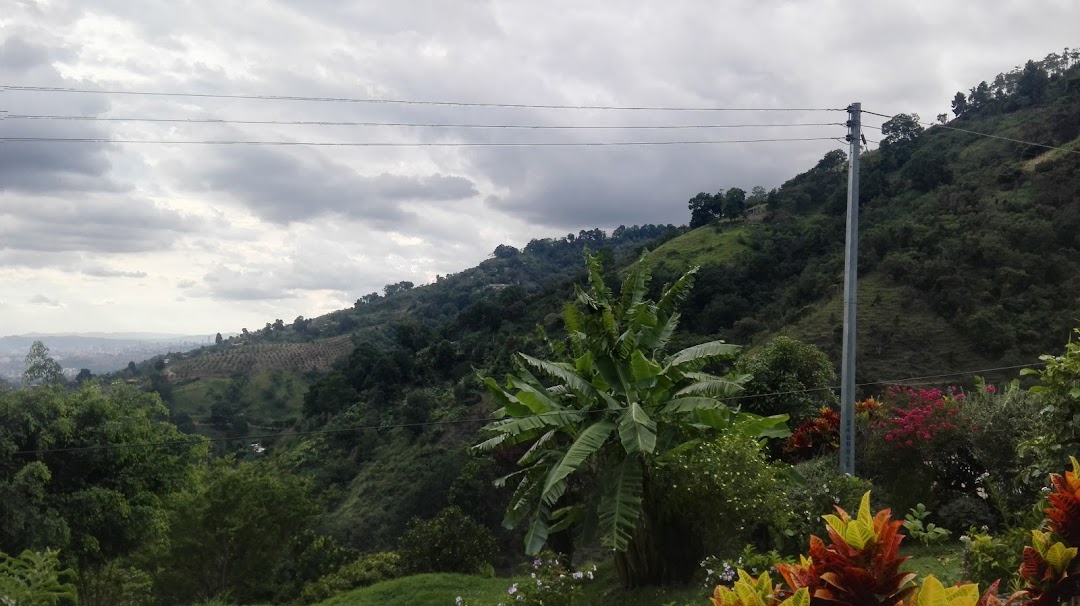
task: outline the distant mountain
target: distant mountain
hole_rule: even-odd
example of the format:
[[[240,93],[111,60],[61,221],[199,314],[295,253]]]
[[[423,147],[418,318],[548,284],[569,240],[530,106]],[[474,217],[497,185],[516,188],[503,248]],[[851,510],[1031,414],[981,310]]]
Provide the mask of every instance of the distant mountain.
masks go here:
[[[11,378],[19,377],[24,369],[24,357],[34,341],[43,341],[52,355],[71,375],[84,367],[96,374],[121,369],[130,362],[168,353],[188,351],[214,342],[214,335],[192,335],[157,333],[117,333],[93,332],[89,333],[61,333],[55,334],[33,333],[0,337],[0,376]]]

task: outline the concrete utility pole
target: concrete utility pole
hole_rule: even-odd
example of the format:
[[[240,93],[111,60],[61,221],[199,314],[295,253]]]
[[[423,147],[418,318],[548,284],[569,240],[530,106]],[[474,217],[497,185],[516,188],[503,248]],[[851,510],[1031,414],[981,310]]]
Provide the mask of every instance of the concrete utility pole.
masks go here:
[[[849,174],[845,252],[844,306],[841,401],[840,473],[854,475],[855,417],[855,375],[858,226],[859,194],[859,159],[861,136],[861,103],[853,103],[848,107],[849,119],[847,123],[849,132],[846,138],[850,145]]]

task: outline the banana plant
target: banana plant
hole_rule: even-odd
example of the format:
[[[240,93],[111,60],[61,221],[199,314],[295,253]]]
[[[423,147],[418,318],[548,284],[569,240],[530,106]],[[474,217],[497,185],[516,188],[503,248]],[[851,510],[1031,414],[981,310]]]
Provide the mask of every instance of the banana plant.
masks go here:
[[[517,483],[503,524],[511,529],[531,517],[525,550],[531,554],[541,551],[549,534],[579,523],[596,528],[603,545],[616,551],[626,551],[647,503],[646,482],[653,457],[724,431],[736,431],[758,438],[787,436],[786,415],[763,417],[741,412],[723,401],[741,392],[750,375],[714,375],[703,370],[712,363],[733,360],[741,348],[719,341],[703,343],[670,354],[666,350],[679,322],[678,308],[692,288],[696,267],[665,288],[657,302],[645,298],[652,277],[644,256],[631,269],[617,296],[606,286],[598,258],[585,251],[589,287],[575,289],[576,301],[565,306],[566,341],[554,344],[542,333],[557,359],[543,360],[521,353],[516,356],[516,372],[501,383],[490,377],[484,380],[498,406],[498,419],[484,429],[492,436],[472,448],[481,452],[526,443],[530,445],[518,462],[522,468],[499,481]],[[599,481],[577,482],[570,491],[572,480],[584,474]]]

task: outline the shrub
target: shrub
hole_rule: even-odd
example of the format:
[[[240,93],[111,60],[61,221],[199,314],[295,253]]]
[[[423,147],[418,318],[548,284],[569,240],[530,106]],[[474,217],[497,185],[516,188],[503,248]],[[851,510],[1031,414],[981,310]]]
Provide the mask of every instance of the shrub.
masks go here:
[[[820,528],[821,516],[833,512],[836,505],[849,510],[856,508],[862,495],[870,489],[870,483],[864,479],[840,474],[836,457],[823,457],[813,460],[797,464],[792,468],[800,481],[793,483],[787,491],[787,504],[790,515],[783,542],[784,551],[789,552],[804,549],[813,533]]]
[[[800,423],[792,434],[784,441],[783,454],[784,460],[792,463],[807,460],[837,451],[839,447],[839,440],[841,416],[839,411],[829,407],[822,407],[819,411],[818,415]],[[868,420],[880,412],[881,404],[873,398],[856,403],[856,415],[863,420]]]
[[[903,526],[911,537],[928,545],[944,541],[951,535],[950,531],[927,520],[932,512],[920,503],[906,514]]]
[[[666,489],[660,503],[661,515],[666,518],[686,521],[693,526],[696,535],[720,554],[733,553],[771,529],[783,527],[787,522],[787,507],[783,500],[775,497],[784,493],[783,466],[768,463],[765,454],[756,440],[743,436],[728,434],[660,458],[657,463],[656,482]],[[699,561],[703,553],[692,554],[691,567]]]
[[[154,604],[153,585],[153,577],[145,571],[121,565],[114,561],[96,569],[82,570],[78,577],[78,601],[81,606],[149,606]]]
[[[701,566],[705,574],[705,588],[711,592],[718,585],[733,586],[738,578],[737,570],[743,570],[752,575],[775,572],[777,564],[785,562],[784,558],[776,551],[758,552],[753,545],[747,545],[739,556],[733,559],[722,559],[716,556],[710,556],[701,562]]]
[[[989,528],[995,527],[997,521],[990,507],[984,499],[968,495],[963,495],[950,501],[938,508],[935,516],[940,526],[944,528],[960,529],[967,527],[974,527],[979,528],[985,526]]]
[[[517,606],[570,606],[586,581],[593,579],[596,566],[591,565],[582,570],[574,571],[562,564],[556,554],[545,550],[533,560],[529,569],[529,578],[521,582],[514,583],[507,589],[508,603]],[[506,606],[502,601],[499,606]],[[459,599],[458,604],[465,603]]]
[[[346,564],[335,571],[305,585],[301,594],[301,603],[308,604],[321,601],[339,593],[399,577],[405,574],[400,555],[394,552],[381,552],[362,556],[350,563]]]
[[[71,581],[74,576],[73,570],[61,570],[57,551],[36,552],[27,550],[17,557],[12,557],[0,552],[0,602],[5,606],[53,606],[75,600],[76,596],[75,588]]]
[[[960,538],[964,545],[964,578],[983,587],[988,587],[998,581],[1006,585],[1013,585],[1017,580],[1017,574],[1021,561],[1020,557],[1026,532],[1013,532],[999,538],[982,532],[972,531]]]
[[[916,574],[900,572],[900,567],[908,558],[899,554],[899,545],[904,537],[898,532],[902,522],[892,520],[889,510],[881,510],[875,517],[870,514],[870,492],[863,495],[856,518],[851,518],[842,508],[837,508],[837,515],[825,515],[828,544],[816,536],[810,537],[810,559],[803,558],[799,564],[782,564],[777,566],[793,592],[805,587],[814,598],[827,600],[839,606],[895,606],[901,603],[915,591],[916,587],[912,582]]]
[[[464,514],[459,507],[448,507],[431,519],[414,518],[398,543],[398,552],[405,568],[409,573],[444,572],[476,573],[490,558],[495,550],[495,541],[490,531]]]

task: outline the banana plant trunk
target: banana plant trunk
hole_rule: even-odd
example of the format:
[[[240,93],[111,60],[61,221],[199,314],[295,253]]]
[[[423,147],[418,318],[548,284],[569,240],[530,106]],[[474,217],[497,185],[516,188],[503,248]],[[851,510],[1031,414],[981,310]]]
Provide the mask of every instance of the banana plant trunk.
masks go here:
[[[635,533],[626,550],[615,553],[615,565],[619,580],[625,588],[686,583],[691,579],[704,552],[702,540],[688,521],[677,516],[665,515],[659,507],[660,495],[646,470],[642,496],[642,515]]]

